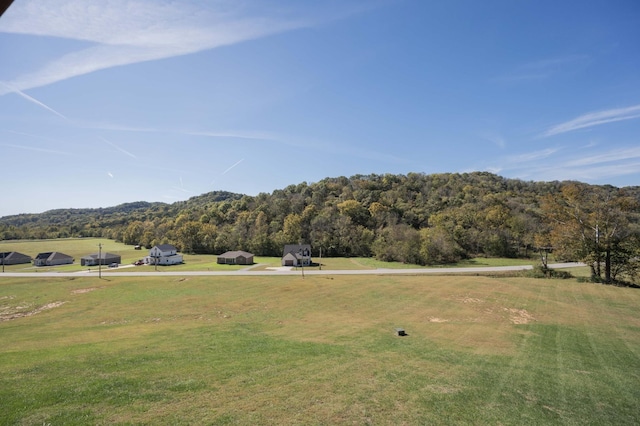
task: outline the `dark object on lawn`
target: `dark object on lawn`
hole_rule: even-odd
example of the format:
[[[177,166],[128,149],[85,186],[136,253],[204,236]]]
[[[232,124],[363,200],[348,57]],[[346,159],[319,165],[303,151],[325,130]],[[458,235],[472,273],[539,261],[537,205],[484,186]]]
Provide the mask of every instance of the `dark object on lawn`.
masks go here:
[[[396,335],[399,336],[407,336],[407,335],[404,329],[402,328],[396,328]]]

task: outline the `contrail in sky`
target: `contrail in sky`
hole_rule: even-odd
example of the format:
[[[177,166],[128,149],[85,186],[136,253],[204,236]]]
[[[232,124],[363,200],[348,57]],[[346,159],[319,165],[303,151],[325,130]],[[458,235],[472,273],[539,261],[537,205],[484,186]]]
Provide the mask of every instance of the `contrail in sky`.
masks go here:
[[[243,158],[231,166],[222,173],[223,176],[225,174],[238,165],[245,160]]]
[[[109,141],[103,137],[100,137],[100,139],[114,148],[131,157],[137,159],[137,157],[133,154],[131,152],[127,151],[120,147]]]
[[[66,116],[62,114],[38,100],[28,95],[20,90],[10,86],[3,82],[0,82],[11,91],[19,95],[29,101],[47,110],[68,121],[70,121]]]
[[[42,148],[28,146],[22,145],[9,144],[5,143],[0,143],[0,146],[4,146],[6,147],[19,149],[32,151],[48,153],[66,155],[72,155],[71,153],[53,150]]]

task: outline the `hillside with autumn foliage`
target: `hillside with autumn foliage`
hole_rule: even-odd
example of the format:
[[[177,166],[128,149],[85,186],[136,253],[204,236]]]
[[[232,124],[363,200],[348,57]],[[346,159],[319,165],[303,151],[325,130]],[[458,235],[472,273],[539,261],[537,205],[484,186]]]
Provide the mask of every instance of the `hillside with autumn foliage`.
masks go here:
[[[280,256],[283,245],[301,242],[311,244],[315,255],[321,247],[325,256],[373,256],[379,259],[418,264],[447,263],[474,256],[491,256],[510,257],[529,256],[545,239],[552,245],[553,225],[549,200],[562,198],[563,189],[569,186],[579,188],[585,194],[599,194],[606,199],[624,199],[628,201],[624,214],[624,226],[635,233],[640,225],[637,206],[640,201],[640,186],[622,188],[590,185],[578,182],[537,182],[509,179],[485,172],[432,174],[412,173],[406,175],[358,175],[350,177],[327,178],[311,184],[304,182],[273,191],[252,196],[219,191],[205,194],[172,204],[140,202],[99,209],[70,209],[54,210],[39,214],[24,214],[0,218],[0,239],[31,239],[77,237],[106,237],[129,244],[141,244],[147,247],[162,243],[172,243],[185,253],[217,253],[240,249],[266,256]],[[586,214],[599,207],[586,205],[582,206]],[[593,200],[584,203],[599,203]]]

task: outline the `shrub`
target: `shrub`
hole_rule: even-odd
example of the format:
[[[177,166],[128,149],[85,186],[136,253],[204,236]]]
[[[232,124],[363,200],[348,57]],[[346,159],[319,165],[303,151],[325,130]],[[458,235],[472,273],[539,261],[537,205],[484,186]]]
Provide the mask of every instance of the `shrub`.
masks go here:
[[[544,266],[540,264],[536,265],[530,270],[525,271],[523,275],[529,278],[553,278],[566,279],[573,278],[573,276],[570,272],[552,269]]]

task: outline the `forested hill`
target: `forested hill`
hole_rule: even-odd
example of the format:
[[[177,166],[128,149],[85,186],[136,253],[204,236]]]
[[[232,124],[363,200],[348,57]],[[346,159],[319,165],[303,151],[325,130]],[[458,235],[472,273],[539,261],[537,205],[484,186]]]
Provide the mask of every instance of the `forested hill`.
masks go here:
[[[225,192],[212,192],[172,204],[139,202],[123,204],[112,208],[54,210],[39,214],[19,215],[0,218],[0,239],[52,238],[84,236],[100,236],[149,247],[161,243],[173,243],[183,252],[214,253],[242,249],[261,255],[280,255],[284,244],[303,242],[311,244],[315,255],[321,246],[324,254],[369,256],[421,264],[447,262],[472,255],[505,256],[523,255],[535,245],[535,237],[545,226],[540,204],[544,198],[557,196],[563,187],[569,185],[640,201],[640,187],[615,188],[610,186],[593,186],[576,182],[529,182],[505,178],[484,172],[458,174],[358,175],[350,177],[327,178],[313,184],[299,183],[274,192],[250,196]]]

